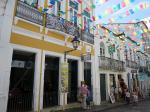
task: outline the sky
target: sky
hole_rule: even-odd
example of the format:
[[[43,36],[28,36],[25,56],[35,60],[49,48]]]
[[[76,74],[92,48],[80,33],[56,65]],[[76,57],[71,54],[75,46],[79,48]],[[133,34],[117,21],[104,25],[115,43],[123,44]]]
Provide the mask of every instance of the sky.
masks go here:
[[[150,0],[96,0],[96,7],[95,11],[97,20],[96,23],[100,23],[105,24],[113,22],[114,23],[122,23],[135,22],[143,20],[145,18],[146,18],[150,17]],[[147,22],[150,22],[148,19]]]

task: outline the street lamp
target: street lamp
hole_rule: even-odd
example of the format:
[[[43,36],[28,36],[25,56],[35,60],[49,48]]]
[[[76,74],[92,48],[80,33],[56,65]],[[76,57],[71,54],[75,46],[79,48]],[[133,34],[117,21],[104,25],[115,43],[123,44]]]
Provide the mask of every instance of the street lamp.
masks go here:
[[[71,43],[72,41],[73,47],[74,49],[69,50],[64,52],[64,61],[66,61],[66,55],[70,52],[75,51],[73,50],[77,50],[78,46],[79,46],[80,42],[79,38],[76,36],[72,39]]]

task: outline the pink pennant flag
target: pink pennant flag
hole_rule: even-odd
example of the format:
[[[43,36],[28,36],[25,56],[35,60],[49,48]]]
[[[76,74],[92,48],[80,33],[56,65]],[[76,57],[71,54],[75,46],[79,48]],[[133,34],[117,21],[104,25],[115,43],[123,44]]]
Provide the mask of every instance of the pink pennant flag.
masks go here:
[[[139,5],[140,9],[144,9],[144,4],[142,3]]]
[[[82,3],[82,0],[76,0],[80,3]]]
[[[122,8],[124,8],[126,5],[126,3],[124,2],[121,3]]]
[[[129,16],[130,15],[129,11],[126,11],[126,15]]]

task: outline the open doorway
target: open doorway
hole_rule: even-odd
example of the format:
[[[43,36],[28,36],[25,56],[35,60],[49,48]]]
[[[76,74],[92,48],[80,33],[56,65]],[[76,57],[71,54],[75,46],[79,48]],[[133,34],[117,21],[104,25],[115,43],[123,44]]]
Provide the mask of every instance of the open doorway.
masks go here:
[[[59,59],[58,57],[54,57],[46,56],[45,59],[45,65],[44,80],[44,91],[43,102],[43,106],[44,108],[53,106],[58,105],[58,94],[59,78]]]
[[[9,94],[8,99],[7,112],[19,112],[28,111],[32,110],[33,92],[34,73],[35,56],[35,55],[36,54],[32,53],[21,51],[13,51],[12,63],[11,70],[10,79]]]
[[[85,62],[84,65],[84,80],[85,82],[88,86],[91,92],[92,89],[91,80],[91,63],[89,62]]]
[[[100,91],[101,97],[101,101],[106,101],[106,79],[105,74],[100,74]]]
[[[78,83],[78,64],[77,66],[78,62],[75,60],[73,60],[69,59],[68,62],[69,66],[68,81],[68,91],[67,102],[70,103],[77,102],[77,97]]]

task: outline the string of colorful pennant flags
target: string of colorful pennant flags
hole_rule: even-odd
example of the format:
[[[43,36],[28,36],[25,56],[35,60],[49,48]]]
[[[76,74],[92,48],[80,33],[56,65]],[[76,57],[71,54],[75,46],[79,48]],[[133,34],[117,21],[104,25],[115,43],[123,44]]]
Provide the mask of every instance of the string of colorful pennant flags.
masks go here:
[[[95,22],[96,21],[104,18],[110,15],[111,14],[115,13],[120,10],[126,7],[135,2],[135,0],[122,0],[122,2],[118,4],[114,5],[111,7],[105,10],[103,14],[102,15],[94,16],[93,16],[90,18],[91,22]],[[132,8],[128,9],[128,10],[121,13],[118,17],[109,19],[110,22],[114,22],[118,19],[121,19],[129,16],[136,13],[141,10],[148,8],[150,8],[150,0],[147,0],[147,2],[142,2],[136,5]],[[129,34],[125,34],[128,36],[126,37],[132,36],[132,38],[127,38],[126,41],[130,41],[130,42],[134,43],[134,44],[129,43],[128,45],[131,46],[135,46],[135,44],[134,42],[138,41],[139,40],[135,37],[142,37],[143,31],[145,32],[147,32],[147,30],[145,28],[142,32],[141,30],[137,31],[134,31]],[[40,12],[47,13],[49,9],[53,8],[53,7],[55,4],[55,2],[63,2],[63,0],[49,0],[49,5],[45,6],[44,8],[39,6],[36,5],[38,4],[32,4],[33,7],[37,7]],[[90,13],[91,9],[95,9],[99,4],[101,5],[108,2],[110,0],[97,0],[96,4],[87,4],[85,8],[83,9],[85,10]],[[104,24],[102,24],[101,22],[101,24],[97,24],[90,29],[94,31],[96,35],[100,35],[103,36],[103,34],[108,33],[108,30],[105,29],[104,31],[99,27]],[[128,31],[130,30],[130,26],[128,26],[124,28],[118,28],[114,27],[114,28],[122,30],[120,32]],[[64,15],[71,10],[69,9],[66,11],[64,11],[60,10],[59,13],[60,15]],[[84,11],[82,12],[77,14],[77,17],[81,17],[85,15]],[[113,33],[111,32],[109,32],[109,41],[110,39],[110,38],[114,38]],[[80,4],[84,2],[84,0],[73,0]],[[81,24],[78,25],[82,28],[83,25]],[[119,48],[119,45],[117,45],[116,48]],[[148,5],[147,3],[148,1]],[[110,27],[109,29],[111,29]],[[113,29],[112,30],[113,32]]]

